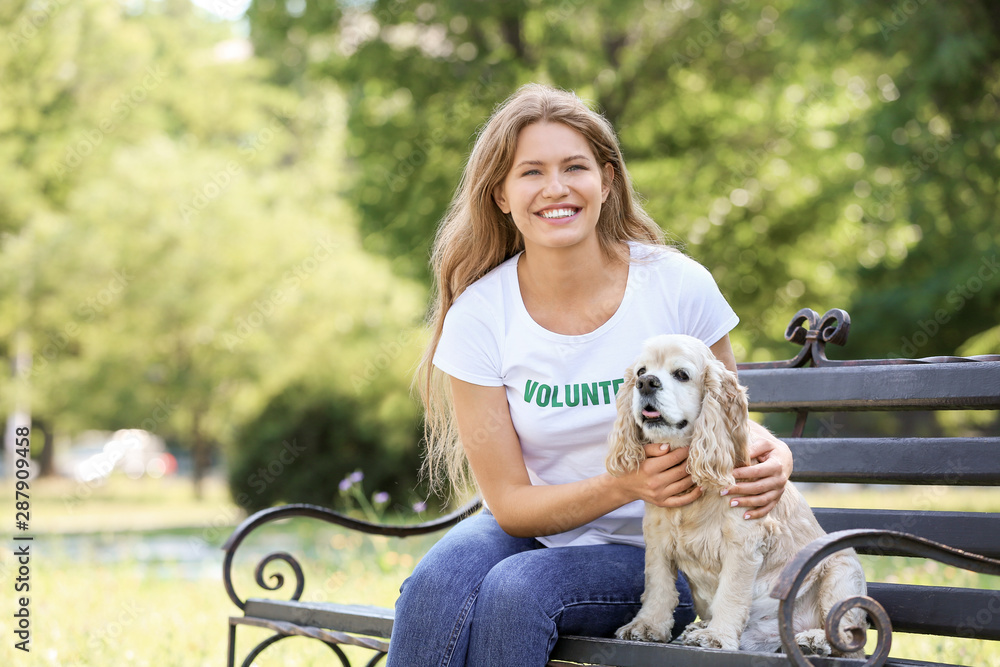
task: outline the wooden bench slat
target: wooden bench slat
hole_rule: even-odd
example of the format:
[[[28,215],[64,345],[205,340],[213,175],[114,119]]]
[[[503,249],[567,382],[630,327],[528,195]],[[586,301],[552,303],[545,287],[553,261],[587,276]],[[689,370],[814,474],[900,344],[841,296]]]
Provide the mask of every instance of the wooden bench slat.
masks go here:
[[[695,648],[674,644],[663,644],[599,638],[568,636],[558,640],[550,657],[551,660],[564,660],[587,665],[597,665],[615,667],[788,667],[789,661],[782,653],[731,652],[712,649]],[[811,658],[814,667],[860,667],[865,663],[860,660]],[[897,665],[890,661],[886,665]]]
[[[251,598],[246,601],[245,616],[292,623],[299,625],[338,630],[344,632],[382,638],[390,638],[395,611],[385,607],[317,602],[260,599]]]
[[[794,465],[793,480],[798,481],[837,483],[922,484],[942,484],[952,486],[977,486],[1000,485],[1000,438],[835,438],[785,438],[793,454]]]
[[[814,508],[814,512],[820,524],[827,533],[843,530],[856,529],[894,530],[917,535],[959,549],[976,553],[991,558],[1000,558],[1000,513],[944,512],[825,508]],[[859,550],[859,553],[876,553],[880,555],[906,555],[889,551]],[[919,503],[925,506],[932,506],[934,502],[933,495],[923,499],[915,499],[915,504]]]
[[[750,369],[739,372],[740,381],[749,388],[750,410],[764,412],[800,410],[825,411],[915,409],[1000,409],[1000,364],[993,362],[970,362],[966,363],[884,366],[844,366],[789,369]]]
[[[1000,640],[1000,590],[989,590],[879,583],[873,582],[868,585],[869,595],[881,603],[891,619],[894,631],[994,640]]]
[[[883,605],[892,620],[894,631],[1000,640],[1000,591],[871,582],[868,594]],[[387,639],[391,635],[394,613],[392,609],[375,606],[259,599],[249,599],[247,603],[246,616]],[[640,665],[653,645],[613,640],[601,640],[596,643],[590,638],[563,638],[552,659],[584,661],[623,660],[623,664]],[[695,657],[700,652],[676,646],[682,652],[678,664],[700,664]],[[664,656],[653,658],[663,665]],[[768,661],[753,664],[770,665]],[[614,661],[605,664],[620,664]]]
[[[562,637],[557,643],[551,659],[611,666],[652,667],[666,667],[672,665],[691,667],[787,667],[787,660],[783,655],[744,652],[736,653],[678,646],[584,637]],[[391,633],[394,611],[388,608],[363,605],[261,599],[252,598],[247,600],[245,617],[281,621],[301,625],[388,639]],[[816,667],[858,667],[864,663],[859,660],[822,660],[813,658]],[[891,660],[885,664],[894,667],[917,667],[939,664],[915,661]],[[899,597],[895,590],[879,593],[886,597],[890,606]]]

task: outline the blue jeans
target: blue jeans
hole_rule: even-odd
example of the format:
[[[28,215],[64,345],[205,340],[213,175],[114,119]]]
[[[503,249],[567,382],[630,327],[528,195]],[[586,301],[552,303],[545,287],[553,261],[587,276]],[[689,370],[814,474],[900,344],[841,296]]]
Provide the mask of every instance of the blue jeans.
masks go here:
[[[560,633],[609,637],[639,612],[644,584],[644,549],[626,545],[603,545],[548,548],[533,538],[515,538],[504,533],[491,513],[485,511],[460,522],[432,547],[400,589],[386,667],[544,667]],[[679,577],[680,604],[675,612],[675,637],[696,617],[687,581]]]

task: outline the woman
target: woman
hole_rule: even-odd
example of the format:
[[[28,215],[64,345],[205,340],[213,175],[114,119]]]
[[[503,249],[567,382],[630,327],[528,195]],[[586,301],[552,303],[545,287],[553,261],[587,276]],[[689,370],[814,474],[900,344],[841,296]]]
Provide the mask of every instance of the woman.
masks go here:
[[[437,286],[432,338],[420,373],[427,416],[427,468],[434,483],[446,475],[460,487],[471,475],[488,509],[458,524],[432,548],[400,590],[387,667],[544,665],[559,634],[610,636],[638,611],[643,587],[642,501],[673,507],[692,502],[702,494],[685,471],[686,449],[666,453],[657,445],[647,445],[648,460],[635,474],[612,478],[604,469],[607,436],[615,416],[614,393],[646,337],[662,333],[685,333],[701,338],[732,371],[736,365],[727,333],[739,322],[706,269],[663,244],[662,232],[638,204],[611,125],[571,93],[528,84],[498,108],[479,135],[449,211],[439,229],[432,260]],[[727,491],[748,520],[763,516],[776,504],[791,471],[791,451],[757,424],[751,453],[762,462],[736,471],[738,483]],[[683,580],[675,633],[695,618],[689,594]]]

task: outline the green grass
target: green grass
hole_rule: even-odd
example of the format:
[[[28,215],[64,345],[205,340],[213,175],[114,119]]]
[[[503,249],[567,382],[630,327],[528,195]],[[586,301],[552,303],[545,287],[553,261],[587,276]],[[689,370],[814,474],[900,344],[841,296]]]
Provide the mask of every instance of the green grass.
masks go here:
[[[65,481],[36,481],[32,488],[32,547],[31,576],[32,652],[27,655],[13,648],[14,579],[17,567],[9,538],[0,545],[0,625],[0,665],[118,666],[135,665],[193,667],[224,664],[229,616],[239,614],[221,585],[221,544],[242,517],[219,482],[207,484],[204,499],[194,500],[189,482],[167,480],[135,482],[122,478],[82,493],[79,486]],[[233,582],[242,596],[288,597],[291,584],[271,594],[258,589],[251,576],[261,555],[285,549],[299,557],[306,571],[305,599],[393,606],[399,585],[436,537],[405,540],[361,536],[312,521],[294,520],[266,528],[250,537],[239,550]],[[936,509],[971,509],[1000,512],[1000,492],[980,489],[861,489],[848,493],[810,486],[805,493],[815,507],[878,505],[902,510],[930,500]],[[919,559],[862,557],[871,580],[936,585],[998,588],[998,580]],[[895,634],[892,656],[948,662],[978,667],[996,663],[1000,648],[995,642]],[[291,637],[268,649],[255,663],[259,667],[339,664],[328,648],[312,640]],[[263,629],[239,627],[237,656],[242,656],[270,634]],[[290,583],[293,574],[284,564],[276,563],[265,574],[282,572]],[[5,507],[13,507],[9,483],[0,494]],[[150,548],[167,545],[166,557],[151,558]]]

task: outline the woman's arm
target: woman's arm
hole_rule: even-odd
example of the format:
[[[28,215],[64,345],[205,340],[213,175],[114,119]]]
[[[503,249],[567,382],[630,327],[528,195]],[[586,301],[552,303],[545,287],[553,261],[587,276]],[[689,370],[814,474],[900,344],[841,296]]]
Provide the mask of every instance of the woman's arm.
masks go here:
[[[748,508],[743,517],[747,519],[756,519],[764,516],[775,507],[781,496],[792,472],[793,463],[791,451],[785,443],[777,438],[761,425],[750,420],[751,440],[749,451],[750,458],[759,460],[757,464],[734,469],[734,475],[737,480],[745,480],[723,491],[723,494],[732,496],[731,506]],[[738,372],[728,334],[711,347],[712,352],[731,371]]]
[[[518,438],[512,424],[505,389],[501,387],[484,387],[452,378],[451,385],[453,402],[460,436],[473,473],[484,499],[506,533],[519,537],[534,537],[568,531],[598,518],[634,500],[640,499],[664,506],[678,506],[689,502],[701,494],[685,470],[687,448],[663,454],[657,445],[647,445],[647,459],[636,473],[615,477],[607,473],[572,483],[536,486],[531,483],[524,462]]]

